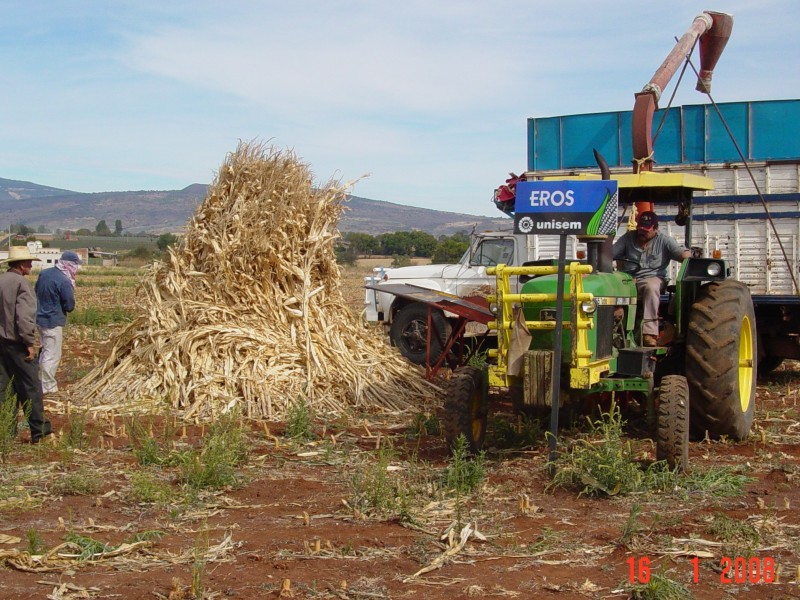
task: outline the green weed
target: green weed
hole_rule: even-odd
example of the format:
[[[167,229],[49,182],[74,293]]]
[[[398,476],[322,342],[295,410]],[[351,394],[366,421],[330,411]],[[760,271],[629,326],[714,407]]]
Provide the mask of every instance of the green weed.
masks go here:
[[[473,348],[466,361],[467,365],[483,369],[488,362],[488,349],[483,349],[480,345],[476,348]]]
[[[97,327],[130,322],[133,318],[133,313],[123,307],[115,306],[104,309],[100,309],[92,306],[88,306],[83,308],[79,308],[69,314],[68,320],[71,325],[81,325],[91,327]]]
[[[159,504],[167,504],[171,502],[175,499],[177,493],[171,485],[144,471],[138,471],[131,474],[130,489],[130,495],[136,502]]]
[[[77,411],[72,410],[69,415],[62,435],[59,441],[63,449],[77,449],[82,450],[87,448],[90,444],[87,434],[88,412],[85,410]]]
[[[675,478],[674,474],[665,468],[665,463],[655,463],[643,469],[636,460],[630,441],[623,438],[624,421],[616,404],[612,406],[608,413],[604,413],[596,420],[587,419],[591,428],[588,437],[576,439],[569,450],[556,459],[555,464],[550,465],[555,472],[550,486],[575,488],[580,490],[578,495],[601,496],[627,495],[631,493],[665,489]]]
[[[300,397],[297,401],[290,406],[287,415],[287,419],[285,432],[285,436],[297,441],[304,442],[312,440],[316,437],[313,431],[313,417],[311,409],[307,401],[304,397]]]
[[[442,484],[445,489],[452,491],[455,495],[455,504],[456,520],[458,528],[462,527],[465,507],[464,499],[479,487],[485,478],[486,473],[484,452],[480,452],[477,456],[472,457],[469,452],[468,443],[464,435],[460,434],[456,440],[447,466],[442,475]]]
[[[526,415],[518,415],[515,422],[506,418],[491,419],[489,430],[493,444],[500,448],[525,448],[535,446],[543,441],[545,433],[540,420]]]
[[[741,473],[741,467],[721,466],[723,467],[712,467],[703,471],[695,470],[679,479],[679,485],[687,493],[700,493],[717,498],[735,497],[743,494],[745,486],[754,479]]]
[[[443,473],[442,483],[445,488],[463,495],[471,493],[479,487],[486,475],[485,456],[483,452],[474,457],[470,456],[466,439],[462,433],[456,440],[447,466]]]
[[[44,542],[44,541],[39,532],[35,529],[32,528],[27,530],[28,552],[31,556],[41,554],[47,551],[47,547]]]
[[[76,545],[80,551],[77,560],[80,561],[90,560],[99,554],[113,550],[114,547],[87,536],[83,536],[70,530],[66,537],[66,541]]]
[[[387,469],[396,456],[393,446],[387,442],[378,449],[375,462],[367,465],[362,465],[354,469],[350,482],[350,504],[364,514],[377,514],[386,515],[393,514],[398,508],[399,487],[397,478],[393,477]]]
[[[628,547],[633,539],[640,529],[638,519],[642,511],[641,504],[635,503],[630,507],[629,515],[622,529],[619,543],[623,546]]]
[[[429,436],[436,436],[441,434],[441,424],[437,415],[426,413],[417,413],[414,418],[408,432],[408,437],[415,438]]]
[[[692,594],[686,587],[664,575],[653,573],[650,578],[650,580],[647,584],[628,585],[627,590],[630,594],[631,600],[688,600],[692,598]]]
[[[548,527],[544,527],[541,532],[532,543],[525,548],[529,553],[534,554],[554,549],[558,549],[563,550],[564,546],[562,535],[558,532]]]
[[[752,525],[745,521],[729,517],[722,513],[715,513],[706,531],[722,542],[729,551],[729,555],[749,557],[753,554],[753,549],[759,544],[761,537],[757,529]]]
[[[204,584],[207,560],[207,554],[209,546],[208,530],[205,525],[197,535],[194,548],[194,558],[192,566],[192,577],[191,592],[194,598],[201,600],[204,596],[205,582]]]
[[[131,543],[135,543],[143,541],[151,541],[158,542],[167,534],[163,531],[159,530],[146,530],[148,531],[138,532],[128,540],[130,544]]]
[[[16,395],[14,394],[11,382],[10,381],[0,398],[0,464],[5,464],[13,449],[17,433],[17,420],[18,408]]]
[[[219,489],[239,483],[236,468],[247,461],[248,455],[247,431],[240,425],[237,414],[227,414],[215,422],[208,436],[204,441],[202,448],[181,454],[178,459],[181,471],[180,480],[193,489]]]
[[[87,468],[81,468],[76,471],[68,473],[63,476],[54,482],[51,488],[52,492],[62,495],[94,495],[99,493],[102,489],[103,481],[100,475],[94,470]]]
[[[144,466],[151,465],[166,466],[176,464],[177,459],[172,450],[172,444],[175,434],[175,427],[167,409],[161,413],[161,431],[157,435],[157,416],[153,415],[139,416],[133,416],[125,420],[126,429],[132,448],[133,453],[140,465]]]

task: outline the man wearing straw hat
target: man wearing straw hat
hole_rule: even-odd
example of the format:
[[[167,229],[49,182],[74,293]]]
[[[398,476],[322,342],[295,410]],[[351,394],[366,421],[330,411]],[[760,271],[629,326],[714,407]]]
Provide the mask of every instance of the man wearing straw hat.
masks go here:
[[[51,425],[44,415],[39,366],[35,359],[35,339],[37,302],[33,288],[25,277],[31,272],[33,261],[41,260],[32,255],[26,247],[11,246],[7,258],[0,262],[8,264],[8,270],[0,275],[0,399],[5,405],[0,414],[11,416],[11,421],[1,424],[16,433],[17,406],[22,406],[30,424],[31,443],[37,443],[51,432]],[[15,407],[7,406],[15,397]]]

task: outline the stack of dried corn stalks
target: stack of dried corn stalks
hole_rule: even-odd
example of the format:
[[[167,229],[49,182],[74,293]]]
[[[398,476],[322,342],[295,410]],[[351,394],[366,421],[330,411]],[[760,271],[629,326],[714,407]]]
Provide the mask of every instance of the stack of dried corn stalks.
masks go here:
[[[227,158],[204,200],[188,224],[186,234],[179,246],[171,249],[165,262],[157,262],[146,272],[141,285],[143,312],[115,338],[110,356],[75,388],[98,411],[122,412],[166,400],[184,419],[207,420],[235,406],[245,418],[283,420],[292,404],[303,399],[316,414],[340,414],[352,408],[374,411],[404,411],[433,396],[435,389],[381,340],[360,326],[345,306],[333,249],[346,188],[332,182],[321,189],[313,189],[311,171],[291,153],[244,142]]]

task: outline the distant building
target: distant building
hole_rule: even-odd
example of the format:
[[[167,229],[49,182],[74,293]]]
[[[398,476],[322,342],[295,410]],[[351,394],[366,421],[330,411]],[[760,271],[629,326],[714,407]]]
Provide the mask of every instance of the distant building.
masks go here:
[[[62,254],[62,250],[57,248],[44,248],[39,240],[26,243],[30,253],[40,259],[40,261],[34,261],[32,270],[36,271],[53,266]],[[89,255],[88,248],[80,248],[72,250],[81,257],[83,264],[87,264]],[[3,248],[0,252],[0,260],[8,259],[8,250]]]

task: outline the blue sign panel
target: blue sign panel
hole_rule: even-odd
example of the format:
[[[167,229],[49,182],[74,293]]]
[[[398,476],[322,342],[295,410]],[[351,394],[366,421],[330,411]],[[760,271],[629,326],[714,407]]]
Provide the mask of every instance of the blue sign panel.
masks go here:
[[[515,232],[523,234],[548,235],[574,234],[587,235],[607,235],[616,231],[618,203],[617,182],[612,180],[576,181],[572,180],[561,180],[557,181],[520,181],[516,187],[515,214]]]

